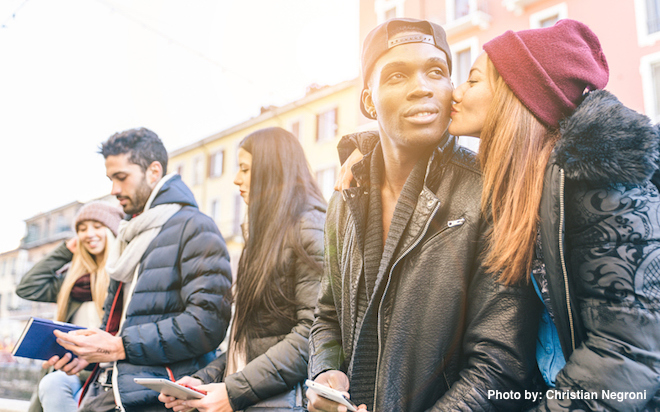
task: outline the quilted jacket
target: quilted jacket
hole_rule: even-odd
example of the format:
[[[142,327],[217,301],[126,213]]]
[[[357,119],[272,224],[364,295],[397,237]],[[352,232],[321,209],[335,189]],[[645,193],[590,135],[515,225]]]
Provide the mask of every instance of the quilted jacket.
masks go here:
[[[133,378],[169,378],[165,366],[171,367],[176,379],[189,375],[208,364],[214,357],[214,351],[224,338],[230,316],[230,300],[231,272],[226,245],[213,220],[199,211],[192,194],[178,175],[165,182],[151,206],[169,203],[179,203],[183,207],[167,221],[148,247],[141,259],[133,296],[126,310],[126,317],[120,334],[127,358],[117,362],[117,382],[122,404],[127,411],[168,410],[157,399],[158,393],[133,382]],[[111,280],[105,304],[104,328],[108,320],[108,314],[120,282]]]

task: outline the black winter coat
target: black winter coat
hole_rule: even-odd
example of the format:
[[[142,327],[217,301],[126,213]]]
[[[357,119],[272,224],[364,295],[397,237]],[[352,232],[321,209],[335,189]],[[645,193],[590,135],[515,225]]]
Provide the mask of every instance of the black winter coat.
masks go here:
[[[544,399],[538,410],[575,410],[660,410],[659,398],[654,396],[660,388],[660,194],[650,178],[658,168],[658,129],[652,126],[647,118],[625,107],[610,92],[592,91],[560,128],[561,136],[547,169],[541,206],[541,241],[552,311],[567,364],[556,377],[556,389],[583,395],[595,393],[597,399],[557,399],[554,393]]]
[[[168,410],[157,399],[158,393],[133,382],[133,378],[168,378],[165,366],[171,367],[176,379],[189,375],[203,367],[214,358],[214,351],[224,338],[230,316],[230,302],[231,272],[226,245],[213,220],[199,211],[192,194],[178,175],[165,182],[151,206],[176,202],[184,206],[167,221],[148,247],[141,260],[133,296],[126,310],[126,316],[121,333],[127,359],[117,362],[117,382],[122,404],[127,411]],[[104,328],[118,287],[119,282],[111,280],[105,304]]]
[[[473,153],[457,145],[455,137],[448,137],[444,144],[435,149],[428,166],[426,180],[409,223],[401,239],[378,310],[378,333],[380,343],[376,376],[375,411],[424,411],[519,410],[525,401],[497,398],[492,391],[521,393],[531,385],[532,376],[536,373],[534,353],[540,306],[531,286],[506,287],[497,283],[480,263],[490,223],[481,214],[481,176]],[[328,370],[346,370],[352,355],[355,335],[358,282],[363,270],[364,258],[362,248],[369,186],[368,165],[372,153],[351,168],[360,186],[334,194],[330,202],[325,231],[325,265],[319,300],[310,337],[309,375],[311,379]],[[348,152],[358,144],[364,154],[369,150],[359,142],[370,138],[363,133]],[[350,136],[344,140],[353,141],[357,136]]]
[[[290,289],[291,297],[296,304],[285,303],[298,320],[294,322],[288,322],[276,319],[264,308],[255,308],[258,312],[255,316],[259,323],[253,326],[258,337],[248,340],[246,347],[247,353],[247,364],[242,371],[230,375],[224,378],[231,406],[235,410],[241,410],[279,394],[289,391],[307,378],[308,340],[309,332],[313,319],[313,312],[316,304],[322,271],[317,268],[313,268],[294,255],[290,247],[284,250],[290,257],[282,282],[286,289]],[[312,200],[308,210],[303,215],[299,226],[301,242],[307,253],[317,261],[321,268],[323,261],[323,228],[325,220],[326,205],[317,200]],[[194,375],[205,383],[222,382],[226,365],[226,358],[224,354]]]

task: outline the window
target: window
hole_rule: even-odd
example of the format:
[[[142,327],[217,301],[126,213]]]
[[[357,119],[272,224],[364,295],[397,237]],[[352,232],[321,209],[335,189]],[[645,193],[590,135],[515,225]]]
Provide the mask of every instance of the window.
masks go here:
[[[644,101],[645,113],[656,123],[660,122],[660,52],[659,52],[642,57],[641,61],[640,70],[642,77],[642,86],[644,97]]]
[[[194,185],[198,185],[202,183],[203,177],[203,159],[200,155],[193,160],[193,171],[192,184]]]
[[[473,37],[463,41],[452,44],[450,48],[453,52],[452,61],[452,81],[454,82],[454,86],[457,87],[463,83],[468,79],[470,69],[479,52],[479,42],[477,37]]]
[[[461,17],[466,16],[469,14],[470,10],[470,4],[469,0],[453,0],[454,4],[454,19],[457,19]]]
[[[329,200],[332,195],[334,191],[334,186],[336,178],[336,173],[335,167],[328,167],[330,168],[323,169],[316,172],[317,182],[325,199]]]
[[[64,217],[65,216],[61,214],[56,217],[56,224],[55,233],[59,233],[64,232],[71,230],[68,220]]]
[[[323,112],[317,115],[317,136],[316,140],[320,142],[321,141],[329,140],[333,139],[336,135],[338,130],[337,115],[337,108],[335,108],[330,110]]]
[[[289,128],[290,132],[300,141],[302,141],[301,134],[301,122],[300,120],[296,120],[292,122],[291,121]]]
[[[209,212],[210,216],[213,220],[217,222],[220,220],[221,216],[221,204],[220,199],[217,198],[210,201]]]
[[[224,169],[224,149],[222,149],[210,155],[209,156],[209,166],[208,177],[219,177],[223,175]]]
[[[530,28],[540,28],[549,27],[553,26],[556,22],[562,19],[567,18],[568,14],[567,5],[566,3],[561,3],[556,5],[532,14],[530,16]]]
[[[390,19],[398,17],[404,17],[404,4],[405,0],[375,0],[374,5],[378,24],[382,23]]]
[[[646,0],[646,26],[648,33],[655,33],[660,31],[660,0]]]
[[[175,167],[175,172],[181,176],[183,179],[184,166],[182,162]]]
[[[635,0],[635,8],[638,37],[638,43],[640,47],[654,45],[660,38],[660,0]]]
[[[25,242],[28,243],[35,241],[39,239],[40,231],[38,224],[32,224],[28,226],[28,230]]]

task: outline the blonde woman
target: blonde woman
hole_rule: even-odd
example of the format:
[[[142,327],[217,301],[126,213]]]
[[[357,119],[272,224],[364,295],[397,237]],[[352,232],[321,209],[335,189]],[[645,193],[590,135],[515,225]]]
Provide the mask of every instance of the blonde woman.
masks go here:
[[[84,205],[76,216],[74,224],[77,236],[64,242],[34,266],[22,279],[16,290],[17,295],[27,300],[57,303],[55,319],[87,327],[96,327],[100,325],[103,313],[103,305],[107,292],[109,280],[105,270],[105,263],[109,253],[109,246],[113,241],[123,214],[122,210],[105,202],[95,201]],[[77,410],[77,396],[85,376],[67,376],[64,372],[56,371],[45,376],[41,381],[38,388],[38,400],[34,395],[30,411],[73,411]]]

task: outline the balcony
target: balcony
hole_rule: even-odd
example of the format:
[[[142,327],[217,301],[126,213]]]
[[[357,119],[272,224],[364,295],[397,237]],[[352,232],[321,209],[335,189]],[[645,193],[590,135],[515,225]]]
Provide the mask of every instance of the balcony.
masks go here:
[[[526,7],[532,4],[539,2],[541,0],[502,0],[503,7],[504,5],[508,11],[513,12],[517,16],[521,15]]]
[[[447,8],[447,22],[444,27],[448,37],[455,36],[471,29],[477,28],[483,30],[487,29],[490,25],[491,17],[488,13],[485,4],[482,0],[449,0],[446,2]]]

